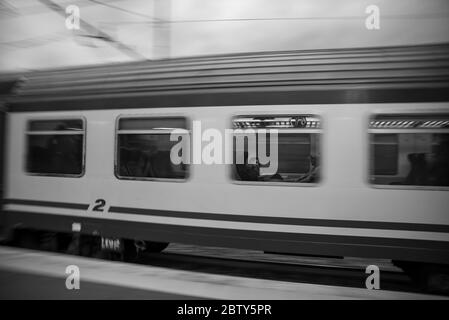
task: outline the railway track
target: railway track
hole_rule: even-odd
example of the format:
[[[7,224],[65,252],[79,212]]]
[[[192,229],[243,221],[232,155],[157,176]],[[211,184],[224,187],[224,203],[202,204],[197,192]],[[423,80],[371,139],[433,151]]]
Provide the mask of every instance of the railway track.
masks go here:
[[[210,255],[188,254],[175,252],[169,251],[158,254],[147,254],[143,255],[138,263],[155,266],[162,267],[235,276],[249,277],[270,280],[349,287],[361,288],[365,288],[365,281],[368,275],[363,268],[346,266],[330,265],[326,265],[325,260],[320,264],[314,265],[310,263],[267,261],[261,261],[252,257],[244,258],[214,257]],[[413,292],[420,292],[419,288],[415,285],[407,275],[402,272],[389,270],[381,271],[381,289],[394,291]]]

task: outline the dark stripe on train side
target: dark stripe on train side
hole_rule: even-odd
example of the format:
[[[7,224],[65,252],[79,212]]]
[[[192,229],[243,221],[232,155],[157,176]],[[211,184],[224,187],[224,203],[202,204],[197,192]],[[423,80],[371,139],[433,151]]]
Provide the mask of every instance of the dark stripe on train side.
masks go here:
[[[139,108],[162,108],[185,107],[213,107],[255,105],[316,104],[349,104],[372,103],[395,103],[418,102],[449,102],[449,87],[432,88],[388,89],[346,89],[324,90],[297,90],[291,91],[278,88],[249,88],[244,92],[233,91],[221,92],[177,93],[155,95],[141,94],[109,94],[105,96],[85,96],[68,100],[61,98],[42,102],[36,101],[16,102],[8,106],[9,112],[21,112],[85,110],[124,109]]]
[[[56,208],[73,209],[87,210],[89,206],[89,204],[83,204],[73,203],[63,202],[45,201],[33,200],[13,199],[4,199],[1,204],[11,204],[24,205],[37,206],[52,207]]]
[[[125,214],[130,214],[154,216],[177,218],[211,220],[237,222],[289,225],[346,228],[376,229],[385,230],[422,231],[432,232],[449,233],[449,225],[425,224],[413,223],[391,222],[366,221],[346,220],[319,219],[261,216],[242,215],[198,212],[178,211],[161,210],[111,206],[109,212]],[[82,204],[42,201],[29,200],[9,199],[5,199],[4,204],[16,204],[42,206],[87,210],[89,206],[88,204]]]
[[[410,261],[421,261],[437,263],[449,263],[449,242],[406,239],[330,235],[316,234],[303,234],[219,228],[199,227],[160,224],[141,222],[109,220],[111,219],[24,212],[18,211],[4,211],[1,216],[1,224],[5,226],[14,226],[19,225],[23,228],[34,228],[43,230],[72,233],[72,223],[81,223],[81,233],[109,237],[133,238],[164,242],[173,242],[188,243],[200,245],[230,247],[286,253],[364,257],[371,258],[381,258]]]
[[[196,212],[176,211],[145,209],[111,206],[109,212],[130,214],[147,215],[180,218],[198,219],[253,223],[272,224],[327,227],[346,228],[380,229],[393,230],[423,231],[449,233],[449,225],[422,224],[412,223],[386,222],[367,221],[345,220],[319,219],[263,216],[240,215],[230,214],[208,213]]]

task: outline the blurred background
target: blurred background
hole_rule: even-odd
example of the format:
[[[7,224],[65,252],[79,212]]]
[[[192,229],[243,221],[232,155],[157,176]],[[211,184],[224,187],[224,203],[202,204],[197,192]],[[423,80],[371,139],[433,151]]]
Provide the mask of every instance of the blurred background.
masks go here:
[[[449,2],[445,0],[337,0],[282,0],[104,0],[0,0],[0,72],[13,72],[81,65],[98,64],[146,59],[156,59],[244,52],[275,51],[305,49],[340,48],[436,43],[449,42]],[[376,5],[380,11],[380,30],[368,30],[364,23],[369,15],[365,11],[369,5]],[[80,12],[80,30],[69,30],[66,26],[66,7],[76,5]]]
[[[25,122],[30,115],[24,114],[20,111],[37,111],[48,115],[55,111],[80,109],[79,117],[87,109],[107,111],[117,107],[122,108],[126,99],[126,108],[142,108],[148,100],[157,102],[156,106],[176,107],[179,100],[186,106],[206,106],[205,111],[195,110],[192,114],[205,121],[206,126],[217,124],[225,129],[225,124],[217,119],[222,115],[231,117],[232,111],[223,111],[229,107],[242,108],[242,115],[254,104],[267,104],[261,107],[261,116],[253,118],[254,123],[270,116],[264,115],[272,106],[264,100],[263,90],[267,90],[267,97],[279,100],[280,110],[292,111],[288,104],[305,92],[302,104],[311,99],[318,102],[318,96],[324,93],[327,97],[337,97],[331,104],[340,104],[342,99],[349,104],[355,101],[375,101],[376,96],[386,99],[383,103],[396,102],[404,102],[400,110],[416,110],[413,102],[424,102],[431,111],[428,118],[440,126],[449,117],[438,114],[433,118],[433,113],[447,110],[449,74],[448,68],[449,22],[449,0],[284,0],[280,1],[272,0],[0,0],[0,168],[3,168],[3,148],[6,141],[15,148],[20,148],[25,140],[22,136],[13,134],[21,131],[9,131],[6,139],[2,133],[5,127],[6,101],[11,114],[16,113],[8,119],[18,119],[7,123],[15,130],[25,130]],[[37,299],[91,298],[112,299],[121,298],[172,299],[185,299],[194,297],[245,299],[249,297],[257,299],[320,299],[333,298],[404,299],[417,298],[410,293],[422,294],[423,280],[428,288],[443,288],[447,294],[449,275],[433,265],[425,265],[420,269],[412,264],[394,265],[390,259],[365,259],[368,254],[361,257],[307,256],[281,255],[275,252],[266,252],[255,250],[195,246],[190,244],[171,243],[168,247],[166,243],[148,242],[131,239],[122,239],[121,253],[129,252],[137,257],[132,259],[109,252],[102,252],[104,240],[118,240],[104,237],[96,230],[90,235],[81,237],[79,233],[82,224],[70,220],[71,233],[62,234],[24,228],[20,224],[10,223],[19,230],[16,242],[7,242],[6,231],[0,249],[0,299],[28,298]],[[422,248],[408,248],[414,253],[429,248],[442,255],[449,252],[447,241],[443,237],[448,235],[447,216],[434,209],[423,218],[417,213],[421,206],[409,213],[410,203],[405,203],[410,197],[406,194],[401,218],[401,206],[397,208],[398,214],[384,219],[390,211],[388,202],[369,209],[365,217],[357,211],[355,220],[343,221],[341,217],[354,217],[340,208],[328,215],[331,219],[323,234],[333,237],[322,241],[326,247],[335,248],[330,243],[337,235],[349,238],[348,234],[359,235],[364,242],[352,245],[363,247],[375,246],[364,244],[377,227],[372,226],[388,224],[383,219],[392,222],[395,228],[378,227],[379,239],[391,241],[392,245],[379,245],[382,251],[381,257],[389,257],[388,249],[395,247],[402,249],[394,240],[425,241],[421,239],[409,239],[408,229],[412,223],[420,222],[418,232],[425,230],[437,230],[430,232],[423,232],[428,239],[438,239]],[[225,196],[214,194],[212,189],[201,195],[206,199],[210,194],[209,204],[186,207],[193,217],[196,210],[200,214],[191,220],[215,220],[201,216],[212,207],[211,211],[225,216],[224,212],[244,212],[235,222],[227,217],[222,220],[231,224],[217,225],[223,221],[216,219],[217,224],[203,222],[203,228],[231,230],[240,237],[240,231],[250,230],[246,222],[267,223],[268,227],[255,227],[268,234],[278,232],[274,223],[262,222],[270,210],[280,215],[280,219],[293,218],[297,205],[301,210],[299,216],[309,220],[325,217],[324,213],[313,217],[316,212],[324,212],[325,206],[321,206],[322,196],[310,196],[310,206],[305,206],[301,199],[287,196],[268,208],[264,208],[265,201],[252,207],[255,201],[267,194],[249,188],[237,198],[237,191]],[[74,211],[77,216],[81,216],[78,208],[92,208],[88,205],[77,203],[58,203],[65,196],[70,199],[63,186],[59,194],[57,178],[42,189],[48,188],[45,193],[40,190],[27,200],[27,195],[33,195],[32,187],[37,185],[36,179],[25,191],[19,189],[27,183],[23,175],[12,178],[14,170],[8,179],[18,181],[11,189],[10,195],[20,196],[3,199],[2,170],[0,170],[0,197],[11,217],[20,212],[16,221],[21,221],[20,213],[31,213],[32,219],[39,219],[33,216],[43,208],[57,214],[59,209],[66,210],[58,218],[65,215],[65,220]],[[257,52],[399,46],[412,46],[400,48],[394,55],[386,49],[366,50],[356,50],[332,57],[337,52],[330,50],[305,62],[318,67],[309,68],[301,61],[308,59],[309,53],[299,53],[290,61],[281,54],[275,56],[271,65],[264,65],[265,55],[242,57],[222,61],[218,58],[204,59],[206,67],[185,62],[168,62],[125,65],[121,68],[109,67],[95,69],[89,66],[136,61]],[[141,151],[157,145],[150,133],[136,134],[146,136],[130,142],[114,151],[115,145],[107,130],[113,128],[112,114],[91,112],[89,116],[89,130],[96,128],[98,143],[104,137],[105,145],[105,161],[109,161],[111,177],[113,165],[112,157],[108,160],[108,152],[122,155],[122,149],[129,153],[139,150],[133,154],[149,156]],[[202,169],[198,185],[192,187],[192,193],[177,198],[171,194],[151,204],[156,212],[161,207],[170,212],[159,215],[154,221],[168,217],[167,225],[171,228],[176,224],[172,218],[188,218],[177,214],[184,211],[182,200],[191,196],[195,205],[195,199],[201,199],[194,192],[203,191],[210,186],[215,186],[219,192],[226,191],[223,180],[213,180],[214,172]],[[314,152],[309,152],[312,138],[301,132],[298,136],[287,137],[283,146],[282,155],[293,168],[285,168],[285,172],[293,172],[298,159],[303,156],[302,171],[319,172],[318,143],[314,144]],[[404,180],[409,178],[408,167],[412,168],[406,156],[416,142],[410,138],[398,140],[397,134],[388,134],[389,138],[371,144],[385,148],[382,157],[393,164],[393,172],[397,163],[400,141],[405,141],[401,155]],[[353,179],[351,164],[356,164],[355,172],[362,167],[357,156],[353,162],[340,158],[330,166],[329,172],[341,165],[351,173],[343,177],[340,191],[338,184],[332,185],[332,173],[329,186],[334,188],[335,193],[323,198],[336,203],[346,201],[353,185],[359,187],[362,180]],[[68,264],[83,267],[83,295],[77,295],[60,279],[67,275],[63,271]],[[44,137],[29,154],[42,155],[38,167],[42,164],[53,166],[47,159],[55,144],[47,141],[55,141],[54,128],[45,130]],[[379,293],[365,289],[366,267],[370,263],[382,269],[382,287],[385,291]],[[352,118],[345,118],[353,108],[344,105],[339,116],[335,111],[328,113],[337,120],[333,127],[343,131],[344,124],[356,124],[355,130],[363,128],[356,123],[363,112],[359,112]],[[431,132],[426,136],[415,132],[417,144],[424,150],[429,150],[448,141],[437,136],[434,140]],[[26,87],[19,82],[17,75],[37,70],[83,66],[87,69],[43,73],[28,77]],[[295,224],[290,230],[288,225],[279,229],[286,234],[288,230],[306,233],[300,230],[312,230],[313,238],[318,234],[316,226],[326,226],[326,224]],[[83,150],[81,137],[85,135],[85,127],[81,124],[62,131],[66,138],[77,129],[77,150]],[[147,199],[147,190],[141,189],[139,194],[132,188],[133,197],[119,197],[117,204],[126,206],[126,201],[119,203],[123,199],[133,199],[146,205],[143,199]],[[396,185],[426,187],[425,183],[396,181],[397,177],[388,177],[380,184]],[[127,171],[131,167],[148,169],[149,160],[139,156],[135,162],[130,155],[129,165],[124,166]],[[447,204],[447,196],[441,193],[435,197],[429,196],[429,209]],[[88,186],[100,194],[108,194],[98,191],[111,180],[103,179],[100,172],[99,179]],[[73,22],[71,17],[74,7],[79,14],[79,28],[69,28],[66,21]],[[419,286],[414,284],[402,266],[409,267],[415,278],[417,270],[425,275],[417,280]],[[378,8],[379,24],[374,28],[367,27],[367,21],[372,22],[373,11],[368,8]],[[15,87],[22,89],[12,107],[8,95]],[[159,149],[166,157],[168,163],[170,146],[163,140]],[[342,139],[345,143],[339,151],[351,155],[354,147]],[[228,93],[230,104],[206,104],[212,101],[218,101]],[[127,213],[139,214],[143,209],[116,207],[115,213],[127,208]],[[136,173],[125,178],[154,178],[160,176]],[[70,253],[49,259],[45,251]],[[422,157],[416,157],[420,170],[410,170],[415,176],[415,171],[422,176]],[[69,140],[60,140],[61,150],[70,150]],[[11,159],[19,159],[22,151],[12,148]],[[379,221],[363,221],[373,212],[380,212],[376,217]],[[403,119],[375,117],[375,122],[394,121]],[[107,260],[123,260],[133,262],[127,265],[110,263]],[[246,218],[244,214],[255,212],[258,208],[261,216]],[[447,45],[421,48],[417,45],[442,43]],[[50,168],[35,170],[30,173],[57,172]],[[349,241],[345,239],[341,247],[351,253]],[[11,161],[8,165],[22,174],[20,166]],[[167,200],[178,199],[180,205],[166,205]],[[171,130],[172,124],[149,128]],[[76,153],[79,166],[85,161],[80,152]],[[366,194],[368,200],[369,192],[351,193],[351,198]],[[282,240],[267,237],[267,242],[276,244]],[[148,203],[164,192],[160,192],[169,188],[156,191],[154,198],[149,198]],[[340,139],[348,138],[354,131],[344,132]],[[40,138],[34,130],[28,129],[27,134]],[[214,238],[205,232],[200,241]],[[24,249],[42,249],[41,255]],[[97,261],[85,259],[78,256],[102,258]],[[393,198],[391,207],[395,208],[399,198]],[[438,127],[446,137],[448,128]],[[104,164],[100,159],[93,159],[93,164]],[[292,176],[289,182],[298,182],[298,176]],[[251,103],[247,104],[237,101],[242,97]],[[210,184],[205,183],[208,173],[212,179]],[[355,135],[354,141],[362,145],[361,139]],[[445,169],[445,159],[442,155],[441,168]],[[114,185],[110,194],[119,194]],[[233,68],[231,72],[223,72],[219,69]],[[423,151],[413,151],[415,155],[424,155]],[[257,176],[246,181],[261,181]],[[279,175],[277,182],[288,181]],[[339,222],[351,223],[352,227],[347,227]],[[232,82],[242,74],[242,81]],[[168,229],[167,234],[175,234],[174,229]],[[108,218],[104,220],[118,221],[119,218]],[[288,119],[298,121],[299,117],[290,117]],[[187,222],[189,228],[197,222]],[[233,287],[238,291],[228,291],[228,287]],[[58,158],[63,152],[54,151]],[[360,228],[359,219],[366,224]],[[251,235],[237,241],[249,240]],[[315,248],[320,240],[313,240]],[[435,186],[444,187],[448,185],[442,183]],[[224,108],[212,110],[211,106]],[[424,151],[430,155],[437,154],[429,151]],[[166,247],[164,254],[157,254]],[[158,189],[156,185],[148,193]],[[225,201],[233,201],[231,207]],[[243,222],[244,226],[238,226],[237,222]],[[308,241],[296,241],[302,245]],[[327,60],[320,65],[319,59]],[[146,254],[138,255],[147,248]],[[357,198],[356,206],[362,203]],[[278,79],[280,89],[275,86]],[[243,198],[242,206],[237,202]],[[74,183],[74,188],[82,185]],[[407,256],[402,251],[399,256]],[[435,278],[443,284],[435,283]],[[292,229],[298,226],[305,229]],[[0,244],[3,237],[0,231]],[[321,144],[319,138],[313,138]],[[182,231],[186,234],[194,231]],[[378,108],[378,103],[371,108]],[[90,146],[95,146],[95,139]],[[309,213],[306,208],[313,208]],[[375,56],[370,56],[372,50]],[[265,282],[255,282],[261,279]],[[81,119],[74,122],[81,123]],[[430,236],[432,232],[438,234]],[[179,194],[185,191],[180,189]]]

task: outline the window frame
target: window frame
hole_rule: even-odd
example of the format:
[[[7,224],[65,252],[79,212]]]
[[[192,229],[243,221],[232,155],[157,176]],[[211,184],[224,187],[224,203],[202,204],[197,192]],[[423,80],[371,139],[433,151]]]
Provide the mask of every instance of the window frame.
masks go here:
[[[449,186],[437,186],[415,185],[397,185],[377,184],[372,182],[372,175],[370,174],[374,167],[374,163],[371,161],[373,149],[371,143],[371,134],[381,133],[382,134],[393,134],[406,133],[410,134],[423,133],[445,133],[449,134],[449,129],[434,129],[430,128],[422,129],[395,129],[391,128],[383,129],[379,129],[371,128],[370,123],[380,116],[395,116],[407,118],[408,117],[433,117],[444,116],[449,117],[449,114],[442,112],[388,112],[377,112],[375,113],[370,113],[367,119],[366,142],[367,140],[367,160],[368,166],[366,172],[367,173],[366,180],[368,185],[372,188],[378,189],[401,190],[424,190],[447,191],[449,190]],[[400,153],[400,146],[398,140],[398,156]]]
[[[121,180],[134,181],[146,181],[167,182],[171,182],[180,183],[190,181],[192,167],[191,164],[187,164],[186,175],[184,178],[170,178],[148,177],[137,177],[121,176],[119,173],[118,158],[119,130],[120,119],[130,119],[134,118],[143,119],[147,118],[150,119],[185,118],[186,125],[186,129],[189,133],[190,147],[190,154],[192,154],[192,133],[190,124],[191,122],[189,117],[184,114],[121,114],[116,117],[114,133],[114,175],[117,179]],[[147,133],[153,129],[148,129],[146,130],[133,130],[142,134]],[[124,134],[132,134],[130,133],[121,133]],[[132,130],[124,130],[127,131],[134,131]]]
[[[85,175],[86,167],[86,156],[87,134],[87,119],[83,116],[62,116],[60,117],[45,117],[33,118],[27,119],[24,132],[25,134],[25,160],[23,170],[27,175],[32,176],[50,177],[73,178],[80,178]],[[82,148],[82,155],[81,174],[69,174],[47,173],[36,173],[28,171],[28,158],[30,145],[29,144],[29,138],[30,132],[28,129],[30,123],[36,121],[63,121],[66,120],[81,120],[82,122],[83,128],[82,132],[70,133],[73,135],[83,135]],[[46,133],[40,135],[50,135],[49,132],[58,132],[56,131],[42,131]],[[39,131],[30,131],[33,132],[38,132],[31,135],[39,135]],[[57,135],[57,133],[52,133],[53,135]],[[67,135],[70,135],[68,132]]]
[[[320,175],[317,182],[305,182],[267,181],[250,181],[236,180],[234,175],[235,169],[235,164],[227,165],[228,177],[232,184],[246,186],[271,186],[294,187],[315,187],[320,186],[323,182],[323,140],[324,136],[323,121],[323,114],[316,112],[309,112],[279,113],[262,112],[258,113],[233,114],[228,121],[232,130],[234,130],[233,124],[233,120],[237,118],[254,117],[294,117],[309,116],[318,118],[320,121],[320,128],[308,128],[304,129],[292,128],[286,128],[282,130],[286,133],[319,134],[319,145],[317,149],[320,156]],[[229,152],[234,152],[234,150],[230,150]]]

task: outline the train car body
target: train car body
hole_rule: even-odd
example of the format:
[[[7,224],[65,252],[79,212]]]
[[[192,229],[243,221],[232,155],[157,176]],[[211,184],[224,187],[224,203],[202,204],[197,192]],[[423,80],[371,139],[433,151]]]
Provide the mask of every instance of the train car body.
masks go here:
[[[10,228],[30,228],[70,233],[76,232],[113,238],[143,239],[160,242],[181,242],[212,246],[225,246],[297,254],[371,257],[424,263],[449,264],[449,184],[439,178],[443,177],[449,128],[449,45],[377,48],[253,54],[195,58],[41,72],[32,74],[8,107],[5,181],[6,185],[1,223]],[[232,164],[191,164],[169,175],[132,174],[139,159],[127,162],[128,168],[121,169],[122,162],[138,143],[138,135],[152,135],[156,125],[146,128],[132,119],[160,120],[181,119],[186,130],[192,130],[192,121],[200,121],[202,129],[214,128],[221,132],[235,127],[236,119],[292,118],[305,116],[320,120],[317,128],[294,128],[279,148],[288,160],[280,180],[249,181],[235,179]],[[46,135],[67,138],[59,143],[66,148],[77,148],[77,162],[67,171],[50,172],[54,166],[40,154],[45,147],[39,140]],[[291,150],[294,144],[310,156],[313,149],[320,157],[320,179],[309,184],[295,180]],[[436,158],[442,165],[434,178],[423,182],[411,170],[419,171],[419,157]],[[64,121],[65,128],[51,127],[51,121]],[[402,121],[415,121],[409,128],[396,124]],[[199,144],[192,143],[191,148],[204,148],[208,141]],[[302,137],[308,138],[306,146],[301,145]],[[374,170],[373,161],[381,163]]]

